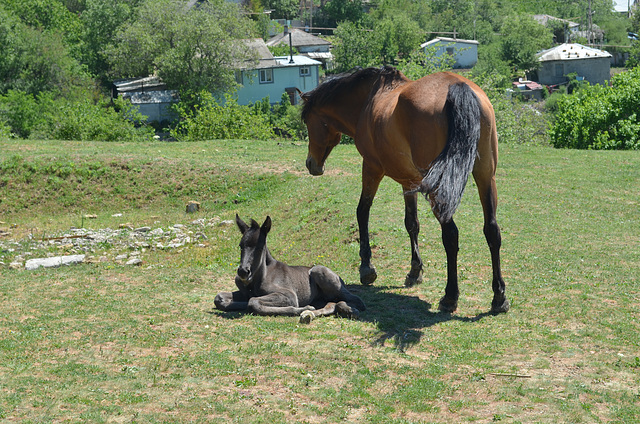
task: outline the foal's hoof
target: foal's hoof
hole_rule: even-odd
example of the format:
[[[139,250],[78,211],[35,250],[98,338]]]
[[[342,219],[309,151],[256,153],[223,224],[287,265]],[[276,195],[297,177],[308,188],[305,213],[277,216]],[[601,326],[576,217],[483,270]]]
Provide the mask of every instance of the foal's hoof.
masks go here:
[[[342,301],[338,303],[337,302],[335,312],[337,316],[344,318],[357,320],[359,318],[360,312],[356,307],[349,306],[346,302]]]
[[[423,280],[422,279],[422,274],[420,274],[416,277],[412,276],[408,273],[405,280],[405,287],[413,287],[413,286],[421,284]]]
[[[457,309],[457,300],[452,300],[445,297],[444,297],[440,300],[439,305],[439,309],[441,312],[448,313],[454,313]]]
[[[360,267],[360,278],[361,284],[366,285],[370,285],[374,283],[377,278],[377,274],[375,268],[373,267]]]
[[[309,310],[305,310],[307,311],[303,311],[300,315],[299,322],[302,324],[310,324],[313,320],[315,318],[315,314],[311,311]]]
[[[501,301],[497,301],[494,299],[492,303],[491,312],[493,314],[505,313],[509,311],[510,307],[510,303],[506,297]]]

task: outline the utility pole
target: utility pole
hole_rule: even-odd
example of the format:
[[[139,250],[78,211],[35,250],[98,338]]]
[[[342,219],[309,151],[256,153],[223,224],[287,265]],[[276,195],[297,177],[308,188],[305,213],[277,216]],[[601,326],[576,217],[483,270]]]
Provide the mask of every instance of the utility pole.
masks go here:
[[[593,16],[591,12],[591,0],[589,0],[589,8],[587,11],[587,25],[589,26],[587,29],[587,44],[592,44],[591,38],[593,34]]]

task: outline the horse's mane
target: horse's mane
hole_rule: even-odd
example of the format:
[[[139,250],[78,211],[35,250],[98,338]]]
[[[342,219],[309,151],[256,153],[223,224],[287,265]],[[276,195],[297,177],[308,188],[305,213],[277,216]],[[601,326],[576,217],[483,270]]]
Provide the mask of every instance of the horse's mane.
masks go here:
[[[311,91],[305,94],[304,99],[305,101],[301,115],[304,121],[314,106],[321,106],[327,103],[333,99],[335,95],[344,90],[356,86],[364,80],[380,81],[380,88],[388,87],[396,81],[406,78],[396,68],[389,66],[385,66],[381,68],[356,68],[350,71],[336,75],[331,77]]]

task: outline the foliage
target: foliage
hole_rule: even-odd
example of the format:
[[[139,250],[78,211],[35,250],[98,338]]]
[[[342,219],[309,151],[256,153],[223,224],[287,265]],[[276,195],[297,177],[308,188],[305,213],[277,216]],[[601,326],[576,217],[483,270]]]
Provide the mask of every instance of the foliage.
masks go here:
[[[550,131],[551,143],[556,147],[587,149],[640,149],[640,115],[636,106],[640,103],[640,67],[633,70],[616,75],[611,79],[611,86],[594,85],[583,88],[575,95],[564,97],[558,100],[558,110],[554,117],[553,125]]]
[[[321,10],[317,18],[320,23],[324,26],[335,27],[339,24],[345,22],[357,23],[361,21],[364,15],[363,8],[363,4],[362,0],[329,0]]]
[[[504,21],[502,28],[501,48],[502,58],[512,66],[523,71],[528,71],[536,69],[540,66],[540,62],[537,60],[536,53],[552,46],[552,33],[546,28],[538,23],[529,16],[512,16]]]
[[[116,1],[86,0],[86,8],[81,15],[81,20],[84,26],[84,30],[82,35],[83,45],[81,53],[82,61],[87,67],[92,74],[100,78],[106,83],[108,79],[110,69],[107,54],[105,50],[113,40],[117,30],[121,25],[126,24],[131,17],[134,16],[134,8],[130,1]]]
[[[184,3],[167,0],[147,0],[138,9],[137,19],[132,23],[120,28],[117,33],[113,44],[107,51],[114,75],[121,77],[134,77],[150,75],[155,72],[171,88],[186,92],[198,92],[205,89],[215,92],[223,92],[235,86],[233,71],[240,64],[244,64],[254,55],[243,40],[250,39],[253,34],[253,24],[251,20],[242,15],[238,5],[222,0],[213,0],[186,11]]]
[[[360,25],[349,22],[344,22],[339,25],[335,31],[335,41],[333,45],[333,53],[336,65],[336,72],[342,72],[350,70],[356,67],[360,67],[381,66],[383,59],[381,56],[381,46],[380,39],[374,31],[367,29]]]
[[[223,104],[208,91],[201,91],[199,104],[192,108],[182,102],[175,106],[180,118],[177,127],[171,130],[171,135],[180,141],[190,141],[220,139],[268,139],[274,136],[271,124],[267,115],[262,112],[260,102],[256,107],[239,105],[234,97],[229,94],[225,95]]]
[[[640,66],[640,41],[635,41],[632,45],[631,49],[629,51],[629,57],[625,65],[628,68],[634,68]]]
[[[50,93],[41,93],[36,96],[18,90],[11,90],[5,95],[0,97],[0,120],[12,133],[21,138],[60,139],[114,141],[131,141],[150,140],[153,135],[153,130],[141,124],[144,120],[128,101],[117,101],[116,109],[105,104],[95,104],[87,99],[72,101],[62,98],[55,99]]]
[[[13,15],[3,9],[0,4],[0,44],[3,48],[0,58],[0,94],[4,94],[9,90],[20,90],[35,95],[44,91],[49,91],[57,95],[73,96],[78,88],[87,86],[89,82],[88,78],[79,65],[70,55],[59,32],[42,29],[37,29],[21,22]]]
[[[294,19],[297,15],[299,10],[300,2],[297,0],[262,0],[262,3],[265,9],[272,10],[271,17],[273,19],[288,19],[286,20]]]

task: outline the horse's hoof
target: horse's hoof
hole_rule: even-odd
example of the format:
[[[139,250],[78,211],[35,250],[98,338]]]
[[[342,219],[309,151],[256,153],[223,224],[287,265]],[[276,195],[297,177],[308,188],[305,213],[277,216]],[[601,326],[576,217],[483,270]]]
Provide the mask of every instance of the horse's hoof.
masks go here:
[[[423,280],[422,279],[422,275],[420,274],[416,277],[414,277],[409,274],[407,274],[405,281],[405,287],[413,287],[413,286],[421,284]]]
[[[302,324],[310,324],[313,320],[315,318],[315,314],[311,311],[309,310],[305,310],[307,311],[303,311],[300,315],[299,322]]]
[[[375,268],[373,267],[367,267],[365,268],[361,267],[360,270],[360,278],[361,284],[366,285],[370,285],[374,283],[377,278],[377,274]]]
[[[491,312],[493,314],[505,313],[509,311],[510,307],[510,303],[506,297],[505,297],[502,302],[496,302],[495,299],[492,303]]]
[[[445,297],[444,297],[440,300],[439,305],[439,309],[441,312],[448,313],[454,313],[457,309],[457,300],[452,300]]]

